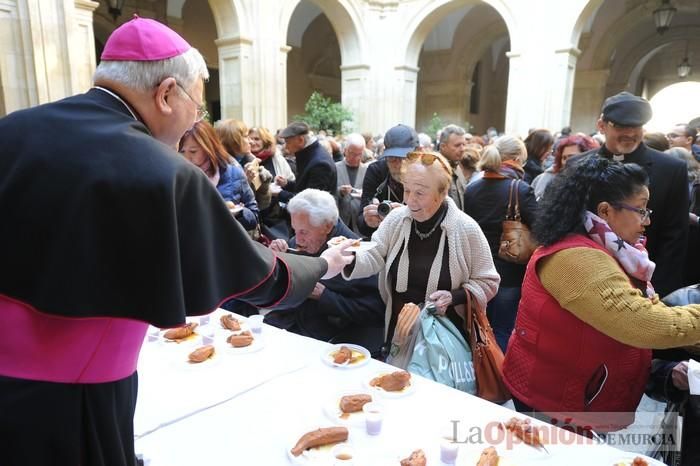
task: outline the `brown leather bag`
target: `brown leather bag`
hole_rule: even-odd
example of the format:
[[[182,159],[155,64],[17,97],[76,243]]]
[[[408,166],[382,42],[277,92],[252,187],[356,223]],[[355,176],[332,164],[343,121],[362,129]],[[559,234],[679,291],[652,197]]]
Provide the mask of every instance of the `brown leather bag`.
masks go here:
[[[502,231],[498,253],[499,257],[506,261],[519,264],[526,264],[529,260],[532,254],[538,245],[527,225],[521,222],[519,203],[518,184],[520,180],[512,180],[510,185],[508,207],[507,206],[506,218],[502,223]]]
[[[467,290],[466,317],[466,330],[472,355],[477,387],[477,396],[488,401],[502,403],[512,398],[503,381],[503,368],[504,355],[497,342],[491,326],[484,310],[479,309],[478,303]]]

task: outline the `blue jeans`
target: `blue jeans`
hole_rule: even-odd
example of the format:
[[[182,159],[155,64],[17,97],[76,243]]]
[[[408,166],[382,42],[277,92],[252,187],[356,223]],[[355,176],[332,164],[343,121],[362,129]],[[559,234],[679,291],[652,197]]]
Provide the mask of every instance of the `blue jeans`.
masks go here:
[[[515,323],[521,292],[521,287],[500,287],[495,297],[488,303],[486,311],[488,319],[493,329],[498,344],[505,355],[508,342]]]

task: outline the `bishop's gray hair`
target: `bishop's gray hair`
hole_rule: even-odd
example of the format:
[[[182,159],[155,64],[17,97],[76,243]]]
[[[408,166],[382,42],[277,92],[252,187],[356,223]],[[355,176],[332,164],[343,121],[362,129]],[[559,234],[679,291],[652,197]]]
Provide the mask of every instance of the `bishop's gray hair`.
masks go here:
[[[191,47],[189,50],[180,55],[167,59],[155,61],[125,61],[103,60],[96,68],[93,78],[94,83],[103,80],[113,81],[139,92],[146,92],[154,88],[166,78],[173,77],[184,89],[190,89],[198,79],[208,80],[209,74],[205,60],[199,51]]]
[[[333,225],[337,223],[339,214],[336,202],[332,195],[328,192],[312,188],[308,188],[295,195],[289,202],[287,206],[287,210],[290,215],[301,213],[306,213],[309,217],[309,221],[314,227],[319,227],[329,223]]]

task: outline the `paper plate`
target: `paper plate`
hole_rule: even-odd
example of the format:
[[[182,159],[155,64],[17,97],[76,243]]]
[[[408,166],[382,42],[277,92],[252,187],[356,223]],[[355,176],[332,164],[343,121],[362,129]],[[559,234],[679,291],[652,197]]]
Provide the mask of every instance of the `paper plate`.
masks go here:
[[[647,462],[649,466],[665,466],[665,464],[660,461],[647,456],[642,454],[630,452],[620,452],[620,454],[614,453],[609,457],[613,460],[608,463],[612,466],[630,466],[635,458],[639,457],[643,459]]]
[[[356,390],[348,390],[340,392],[329,398],[324,404],[323,409],[324,413],[330,420],[339,425],[359,427],[364,427],[365,423],[365,415],[363,411],[352,413],[343,413],[340,408],[340,401],[343,396],[354,395],[362,395],[364,394],[372,396],[372,401],[375,401],[376,396],[374,396],[369,390],[363,389],[358,389]]]
[[[415,392],[415,383],[412,377],[409,381],[409,385],[398,391],[387,391],[377,386],[370,385],[370,383],[374,378],[389,374],[393,372],[391,369],[386,369],[375,373],[364,381],[364,385],[369,389],[371,394],[378,394],[385,398],[399,398],[410,395]]]
[[[373,241],[362,241],[359,246],[352,246],[347,248],[346,251],[353,252],[358,252],[371,250],[377,246],[377,243]]]
[[[361,367],[368,363],[371,358],[370,352],[365,348],[361,346],[352,344],[336,344],[329,348],[324,349],[321,353],[321,360],[328,365],[332,367],[346,369],[352,369]],[[334,362],[335,353],[343,346],[349,348],[352,352],[352,357],[357,359],[353,363],[352,360],[348,363],[340,364]]]
[[[226,346],[226,354],[241,355],[247,354],[254,353],[261,350],[265,347],[265,338],[257,334],[253,334],[253,341],[250,345],[243,347],[234,347],[224,339],[223,341]],[[230,332],[230,334],[239,334],[243,332],[241,331],[239,332]]]
[[[312,448],[306,450],[300,455],[295,457],[291,452],[291,448],[295,445],[301,436],[314,429],[310,428],[302,432],[295,438],[289,441],[288,445],[285,449],[289,460],[293,464],[301,466],[334,466],[334,461],[331,452],[334,446],[340,443],[346,443],[350,444],[349,439],[344,441]],[[335,427],[333,426],[323,426],[326,427]]]

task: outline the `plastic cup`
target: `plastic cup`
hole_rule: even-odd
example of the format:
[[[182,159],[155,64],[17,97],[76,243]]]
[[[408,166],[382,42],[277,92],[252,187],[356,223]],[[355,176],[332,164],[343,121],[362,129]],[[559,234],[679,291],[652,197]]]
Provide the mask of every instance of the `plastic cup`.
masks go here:
[[[201,316],[199,318],[199,324],[202,326],[209,324],[210,320],[210,316],[208,313],[207,315]]]
[[[443,464],[452,465],[456,462],[459,450],[459,444],[455,442],[451,439],[442,439],[440,447],[440,457]]]
[[[355,463],[354,458],[355,454],[352,446],[346,443],[340,443],[331,448],[331,456],[334,466],[353,466]]]
[[[260,315],[253,315],[248,317],[247,322],[251,332],[258,334],[262,332],[262,328],[264,316]]]
[[[367,434],[372,436],[377,435],[381,432],[383,420],[383,410],[381,404],[374,402],[370,402],[363,405],[363,412],[365,416],[365,421]]]

